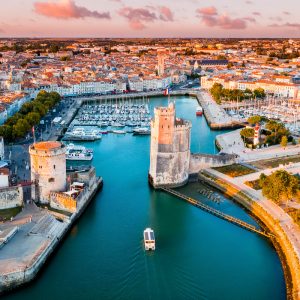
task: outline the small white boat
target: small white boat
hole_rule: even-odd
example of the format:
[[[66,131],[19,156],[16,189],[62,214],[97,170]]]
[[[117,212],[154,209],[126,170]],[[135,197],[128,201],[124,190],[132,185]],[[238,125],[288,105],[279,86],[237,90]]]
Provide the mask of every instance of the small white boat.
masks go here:
[[[117,134],[126,134],[126,131],[120,130],[113,130],[112,133]]]
[[[198,107],[196,111],[196,116],[202,116],[203,112],[203,111],[202,107]]]
[[[150,228],[146,228],[144,231],[144,246],[146,251],[155,250],[155,240],[154,231]]]

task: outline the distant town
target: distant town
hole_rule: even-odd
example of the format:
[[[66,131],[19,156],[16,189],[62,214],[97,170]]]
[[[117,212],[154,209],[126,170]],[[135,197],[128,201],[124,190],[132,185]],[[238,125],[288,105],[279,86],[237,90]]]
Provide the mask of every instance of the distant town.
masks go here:
[[[5,293],[39,277],[43,265],[83,214],[88,209],[96,211],[93,202],[113,205],[111,222],[120,211],[124,211],[136,200],[134,195],[125,200],[127,192],[139,191],[136,197],[143,199],[145,206],[131,209],[125,217],[138,219],[137,212],[148,222],[143,235],[145,252],[155,250],[154,255],[160,255],[160,244],[172,248],[155,220],[157,207],[151,207],[152,214],[150,219],[146,207],[149,202],[180,199],[189,204],[199,213],[199,209],[239,229],[238,237],[247,233],[259,236],[259,241],[277,252],[280,262],[280,277],[284,283],[283,294],[289,299],[300,299],[300,47],[300,39],[72,39],[13,38],[0,40],[0,293]],[[233,213],[221,205],[225,202],[240,211],[247,210],[247,218],[240,213]],[[121,216],[117,221],[120,231],[132,228]],[[136,234],[135,241],[139,246],[141,231]],[[145,261],[150,265],[151,256],[145,255]],[[120,240],[116,238],[110,242],[116,246]],[[128,246],[131,242],[129,237],[124,243]],[[97,211],[106,210],[103,204]],[[135,230],[146,224],[144,220]],[[104,237],[99,244],[106,244]],[[124,267],[121,272],[127,274]]]

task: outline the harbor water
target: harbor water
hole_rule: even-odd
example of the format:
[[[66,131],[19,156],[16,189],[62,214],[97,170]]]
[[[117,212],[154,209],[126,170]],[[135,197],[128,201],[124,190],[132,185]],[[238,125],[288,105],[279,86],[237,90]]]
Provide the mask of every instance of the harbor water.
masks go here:
[[[268,240],[209,214],[178,199],[163,192],[152,190],[147,181],[150,136],[117,135],[107,134],[100,141],[80,143],[94,150],[93,164],[104,180],[104,187],[74,227],[33,283],[4,297],[12,300],[57,299],[192,299],[227,300],[285,300],[285,285],[283,271],[277,254]],[[176,99],[177,116],[191,120],[193,126],[191,148],[192,152],[215,153],[214,137],[221,132],[209,130],[204,117],[196,117],[197,102],[194,98],[182,97]],[[228,214],[232,215],[255,225],[254,220],[239,206],[223,196],[219,204],[211,201],[197,191],[202,188],[194,183],[181,190]],[[146,253],[143,248],[143,230],[148,227],[154,228],[156,238],[156,252]],[[167,98],[156,98],[150,100],[151,112],[155,106],[167,105]]]

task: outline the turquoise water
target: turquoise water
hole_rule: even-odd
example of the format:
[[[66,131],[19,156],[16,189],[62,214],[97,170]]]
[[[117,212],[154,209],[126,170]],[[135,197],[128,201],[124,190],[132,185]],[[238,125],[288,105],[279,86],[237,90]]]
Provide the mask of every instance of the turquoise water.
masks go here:
[[[149,163],[149,136],[123,136],[109,135],[103,137],[102,141],[85,144],[94,149],[95,156],[93,163],[97,169],[97,173],[104,177],[104,187],[75,226],[47,265],[32,284],[3,298],[12,299],[137,299],[166,299],[253,300],[285,299],[285,286],[282,268],[278,257],[271,245],[266,239],[210,215],[170,195],[152,190],[148,185],[147,178]],[[195,117],[196,100],[183,97],[176,100],[177,115],[192,120],[192,152],[214,153],[214,138],[219,132],[209,130],[204,117]],[[192,184],[182,190],[221,210],[254,224],[254,220],[242,209],[231,201],[223,197],[220,205],[213,203],[196,193],[199,185]],[[157,250],[152,253],[145,253],[142,246],[142,231],[149,226],[153,227],[156,234]],[[152,106],[167,104],[164,97],[151,102]]]

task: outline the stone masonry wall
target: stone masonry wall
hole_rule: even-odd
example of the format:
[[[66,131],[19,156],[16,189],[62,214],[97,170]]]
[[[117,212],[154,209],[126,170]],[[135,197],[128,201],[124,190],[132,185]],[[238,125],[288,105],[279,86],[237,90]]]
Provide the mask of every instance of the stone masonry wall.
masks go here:
[[[15,207],[19,207],[23,205],[23,191],[22,187],[11,187],[7,188],[4,188],[0,189],[0,210],[13,208]]]
[[[236,161],[236,156],[234,155],[217,155],[197,154],[191,154],[189,169],[189,174],[195,174],[200,172],[198,171],[205,169],[215,167],[219,167],[221,166],[234,164]]]

